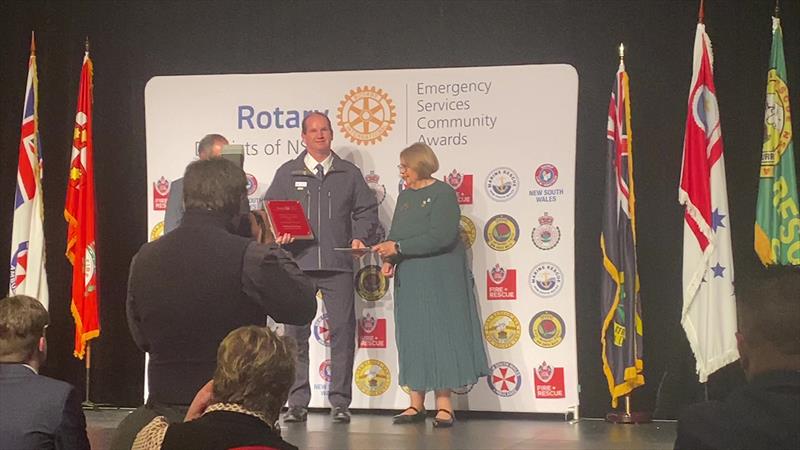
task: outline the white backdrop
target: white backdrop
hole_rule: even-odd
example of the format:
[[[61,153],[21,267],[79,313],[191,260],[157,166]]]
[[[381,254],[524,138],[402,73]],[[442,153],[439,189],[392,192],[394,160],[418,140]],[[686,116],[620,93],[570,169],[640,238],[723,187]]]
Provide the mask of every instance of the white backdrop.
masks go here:
[[[278,166],[301,153],[300,122],[308,110],[326,111],[334,126],[334,151],[359,166],[380,201],[380,222],[388,227],[400,187],[397,169],[399,151],[416,141],[427,141],[438,155],[441,167],[436,176],[457,187],[462,209],[462,237],[468,242],[492,375],[458,391],[454,399],[457,409],[532,412],[565,412],[578,404],[574,272],[574,179],[578,76],[573,67],[565,65],[518,66],[271,74],[154,77],[145,89],[149,224],[151,240],[163,234],[164,209],[170,181],[181,176],[188,162],[195,158],[197,141],[207,133],[219,133],[246,148],[245,170],[248,174],[251,206],[257,207]],[[367,258],[356,267],[359,342],[355,362],[352,408],[403,408],[409,401],[398,383],[391,284],[372,271]],[[326,406],[329,349],[324,311],[321,306],[310,337],[311,406]]]

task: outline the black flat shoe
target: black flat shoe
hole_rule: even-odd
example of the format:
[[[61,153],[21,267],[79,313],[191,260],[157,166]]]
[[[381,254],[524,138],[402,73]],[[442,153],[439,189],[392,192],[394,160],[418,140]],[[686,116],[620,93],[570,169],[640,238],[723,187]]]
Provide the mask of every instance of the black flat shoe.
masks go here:
[[[445,428],[452,427],[455,421],[455,417],[451,411],[444,409],[439,409],[436,413],[442,412],[446,413],[451,417],[448,419],[440,419],[435,417],[433,421],[433,426],[437,428]]]
[[[421,411],[411,405],[402,412],[410,410],[416,411],[414,415],[400,414],[396,415],[392,417],[393,424],[405,424],[422,422],[426,419],[426,414],[425,410]]]

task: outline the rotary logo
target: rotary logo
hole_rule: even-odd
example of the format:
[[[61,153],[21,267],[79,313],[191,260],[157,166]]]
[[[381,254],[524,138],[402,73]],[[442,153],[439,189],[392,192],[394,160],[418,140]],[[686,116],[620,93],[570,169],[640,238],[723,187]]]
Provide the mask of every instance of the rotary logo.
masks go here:
[[[558,170],[556,166],[552,164],[546,163],[541,165],[535,170],[534,177],[537,183],[538,184],[543,187],[549,187],[553,185],[557,182],[558,178]]]
[[[388,136],[388,132],[391,131],[396,119],[395,106],[393,102],[386,92],[373,86],[362,86],[350,91],[340,103],[337,114],[337,124],[344,135],[352,142],[358,145],[364,145],[375,144]]]
[[[784,81],[779,76],[775,68],[769,70],[768,77],[766,104],[764,122],[765,137],[762,149],[762,154],[760,174],[762,178],[774,178],[774,167],[780,163],[780,159],[792,140],[791,114],[789,104],[789,91]]]
[[[328,323],[328,318],[327,314],[322,314],[314,321],[313,326],[313,332],[314,336],[318,343],[329,348],[330,344],[330,329]]]
[[[156,240],[163,236],[164,232],[164,222],[160,220],[152,229],[150,235],[150,240],[151,242]]]
[[[519,238],[519,226],[513,217],[505,214],[498,214],[489,219],[484,228],[484,239],[489,247],[497,251],[505,251],[511,249],[517,242]]]
[[[534,370],[535,398],[565,398],[564,379],[564,371],[563,367],[551,367],[544,361]]]
[[[16,290],[26,278],[28,258],[28,247],[29,241],[22,241],[19,245],[12,257],[10,267],[10,291],[12,294],[16,294]]]
[[[532,231],[531,236],[533,242],[536,247],[542,250],[549,250],[555,247],[559,243],[561,235],[559,227],[553,225],[554,218],[545,211],[544,215],[538,218],[539,226],[534,228]]]
[[[162,175],[157,181],[153,183],[153,209],[156,211],[162,211],[166,210],[167,202],[170,189],[170,182]]]
[[[246,187],[248,196],[252,196],[252,195],[256,194],[258,187],[258,183],[256,178],[253,174],[246,173],[246,177],[247,183]]]
[[[359,348],[386,348],[386,318],[377,318],[367,312],[358,322],[358,336]]]
[[[467,217],[461,214],[459,222],[459,233],[462,241],[466,249],[471,248],[475,241],[476,237],[476,228],[472,220]]]
[[[372,190],[375,195],[378,205],[380,205],[384,200],[386,196],[386,189],[384,185],[380,184],[380,175],[375,174],[374,170],[370,170],[369,174],[364,177],[368,187]]]
[[[331,382],[332,378],[331,371],[331,363],[330,359],[326,359],[320,364],[319,369],[319,374],[323,381],[327,382]]]
[[[517,317],[507,311],[498,311],[491,314],[486,320],[484,324],[484,334],[487,341],[493,346],[500,349],[506,349],[512,347],[519,339],[521,335],[521,325]]]
[[[487,270],[486,284],[487,286],[487,300],[516,300],[517,296],[516,289],[516,270],[503,268],[498,263],[491,270]]]
[[[451,173],[445,176],[445,180],[456,192],[459,205],[460,204],[473,204],[473,175],[469,174],[462,174],[454,169]]]
[[[491,366],[490,370],[490,374],[487,378],[487,382],[490,389],[497,395],[501,397],[509,397],[514,395],[520,390],[522,382],[521,374],[517,367],[508,362],[502,361]]]
[[[560,268],[555,264],[547,262],[543,262],[534,267],[531,271],[529,277],[529,286],[536,295],[545,298],[551,297],[557,294],[560,290],[563,284],[563,274]]]
[[[531,337],[535,344],[543,348],[553,348],[561,343],[565,335],[565,325],[563,320],[557,313],[550,311],[541,311],[532,318],[529,327],[529,332]]]
[[[519,179],[516,173],[512,169],[505,167],[501,167],[491,171],[487,177],[485,185],[488,195],[495,200],[500,201],[506,201],[515,196],[519,188]]]
[[[475,383],[471,384],[452,389],[452,392],[458,395],[465,395],[469,393],[473,388],[476,385],[474,384]]]
[[[385,276],[381,273],[380,267],[376,265],[367,265],[360,269],[355,276],[355,287],[360,297],[367,301],[377,301],[384,297],[388,289],[388,281]]]
[[[354,375],[355,383],[361,392],[369,396],[377,396],[381,395],[387,391],[391,382],[391,375],[389,369],[382,361],[375,359],[370,359],[361,363],[357,368]]]

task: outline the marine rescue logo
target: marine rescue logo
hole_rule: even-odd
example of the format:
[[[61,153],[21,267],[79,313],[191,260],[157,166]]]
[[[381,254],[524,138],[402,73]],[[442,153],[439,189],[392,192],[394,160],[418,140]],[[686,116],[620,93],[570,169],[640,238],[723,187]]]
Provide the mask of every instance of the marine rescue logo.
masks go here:
[[[461,214],[459,222],[459,234],[462,241],[466,249],[470,249],[474,243],[476,239],[476,228],[472,220],[466,216],[462,215]]]
[[[517,300],[516,285],[516,270],[503,268],[499,264],[495,264],[495,266],[486,272],[487,300]]]
[[[386,318],[377,318],[368,312],[358,321],[358,336],[359,348],[386,348]]]
[[[322,380],[328,383],[332,381],[331,367],[331,363],[330,359],[326,359],[320,364],[319,369],[319,374]]]
[[[764,127],[765,133],[762,151],[760,174],[761,178],[774,178],[774,167],[779,164],[782,156],[792,139],[791,115],[789,105],[789,91],[784,81],[779,76],[776,69],[769,69],[768,77]]]
[[[445,176],[445,180],[456,192],[459,205],[460,204],[473,204],[473,174],[462,174],[454,169],[451,173]]]
[[[386,189],[384,185],[380,184],[380,175],[375,174],[374,170],[370,170],[370,172],[364,177],[368,187],[372,190],[375,195],[378,205],[380,205],[384,200],[386,196]]]
[[[156,211],[162,211],[166,210],[170,188],[170,183],[163,175],[157,181],[153,183],[153,209]]]
[[[501,167],[495,169],[490,172],[486,179],[485,185],[488,195],[495,200],[500,201],[506,201],[515,196],[519,188],[519,179],[515,171],[506,167]]]
[[[541,311],[532,318],[529,327],[529,331],[531,338],[537,346],[544,348],[553,348],[561,343],[565,335],[565,325],[563,320],[557,313],[550,311]]]
[[[22,241],[19,245],[12,257],[10,267],[10,283],[9,287],[12,294],[16,294],[16,289],[24,282],[27,273],[28,257],[28,251],[29,241]]]
[[[150,240],[151,242],[156,240],[160,238],[160,237],[164,235],[164,223],[165,222],[161,221],[155,225],[151,231],[150,236]]]
[[[373,86],[361,86],[349,91],[340,103],[337,112],[337,124],[344,135],[352,142],[358,145],[365,145],[375,144],[387,136],[395,123],[396,115],[394,103],[386,92]]]
[[[247,173],[246,174],[246,178],[247,182],[246,187],[248,196],[252,196],[252,195],[256,194],[258,187],[258,182],[255,176],[251,174]]]
[[[517,243],[520,234],[519,226],[513,217],[505,214],[498,214],[489,219],[484,228],[484,239],[489,247],[497,251],[505,251],[510,249]]]
[[[484,334],[487,341],[493,346],[500,349],[506,349],[511,347],[518,342],[521,335],[521,325],[517,317],[507,311],[498,311],[491,314],[486,320],[484,324]]]
[[[564,377],[564,367],[551,367],[544,360],[534,371],[535,397],[544,399],[565,398]]]
[[[358,271],[355,277],[355,287],[357,292],[361,298],[367,301],[377,301],[384,297],[388,289],[388,280],[381,272],[379,265],[370,264],[365,266]]]
[[[517,367],[508,362],[502,361],[491,366],[490,370],[490,374],[487,378],[487,382],[490,389],[497,395],[501,397],[510,397],[517,393],[520,389],[522,384],[521,374]]]
[[[328,323],[328,314],[322,314],[315,320],[312,327],[314,336],[318,343],[326,347],[330,347],[330,329]]]
[[[559,292],[563,284],[563,274],[560,268],[555,264],[547,262],[543,262],[534,267],[531,271],[529,277],[529,285],[532,291],[541,298],[548,298],[554,296]]]
[[[542,164],[535,170],[534,177],[538,185],[542,187],[549,187],[553,185],[557,182],[558,178],[558,170],[556,166],[552,164],[546,163]]]
[[[553,225],[554,218],[545,211],[544,215],[538,218],[539,226],[532,229],[531,238],[536,247],[542,250],[549,250],[555,247],[559,243],[561,235],[559,227]]]
[[[389,369],[382,361],[375,359],[370,359],[361,363],[357,368],[354,375],[356,385],[362,393],[368,396],[377,396],[381,395],[387,391],[391,382],[391,375]]]

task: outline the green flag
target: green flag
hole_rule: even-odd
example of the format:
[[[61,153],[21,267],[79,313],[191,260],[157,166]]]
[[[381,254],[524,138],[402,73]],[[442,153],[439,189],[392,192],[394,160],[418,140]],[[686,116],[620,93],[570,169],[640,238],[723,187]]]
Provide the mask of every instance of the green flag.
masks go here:
[[[773,17],[773,37],[767,83],[763,143],[756,217],[754,247],[763,265],[789,265],[800,266],[800,217],[792,136],[791,115],[781,26],[778,18]]]

